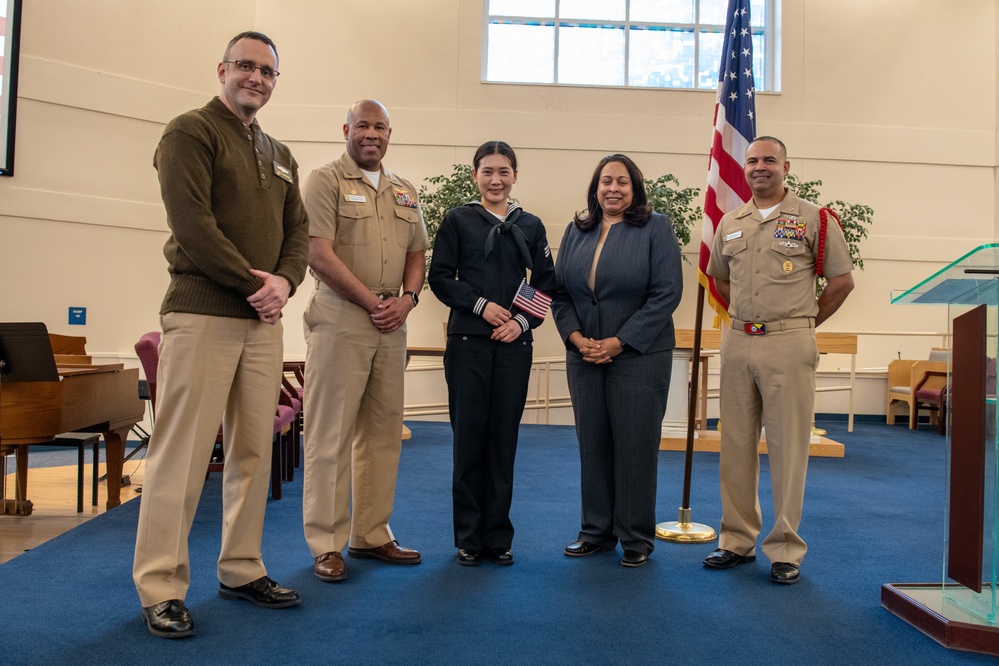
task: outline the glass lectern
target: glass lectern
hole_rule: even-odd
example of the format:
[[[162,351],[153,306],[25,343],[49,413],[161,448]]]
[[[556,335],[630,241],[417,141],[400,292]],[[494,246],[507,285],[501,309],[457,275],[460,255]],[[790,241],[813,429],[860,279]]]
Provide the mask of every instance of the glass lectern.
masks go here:
[[[999,309],[999,243],[980,246],[905,292],[892,294],[891,304],[946,304],[953,351],[948,373],[946,411],[948,415],[947,516],[943,541],[942,577],[940,583],[895,583],[882,586],[881,605],[947,647],[999,655],[997,567],[999,563],[999,487],[996,396],[997,316]]]

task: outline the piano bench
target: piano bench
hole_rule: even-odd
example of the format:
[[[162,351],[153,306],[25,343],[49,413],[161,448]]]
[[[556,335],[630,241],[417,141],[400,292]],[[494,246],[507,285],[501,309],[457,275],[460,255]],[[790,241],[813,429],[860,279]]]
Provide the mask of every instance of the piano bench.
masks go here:
[[[97,506],[98,502],[99,470],[99,453],[100,435],[92,433],[66,433],[57,437],[52,441],[41,445],[76,447],[78,451],[77,500],[77,512],[81,513],[83,509],[85,450],[88,446],[93,448],[92,483],[92,506]]]

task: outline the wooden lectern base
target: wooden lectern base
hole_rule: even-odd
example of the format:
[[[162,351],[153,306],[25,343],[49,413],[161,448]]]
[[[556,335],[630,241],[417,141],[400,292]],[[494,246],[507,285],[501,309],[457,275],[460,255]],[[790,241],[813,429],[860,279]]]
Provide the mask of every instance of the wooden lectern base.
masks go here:
[[[942,601],[942,588],[941,584],[921,583],[884,584],[881,591],[881,605],[900,618],[947,648],[999,656],[999,627],[978,623],[969,615],[956,611],[957,615],[967,615],[962,618],[945,616],[955,609],[944,609]]]
[[[813,437],[813,441],[810,445],[809,455],[815,457],[845,457],[845,446],[825,437]],[[705,452],[720,452],[720,432],[715,430],[699,430],[695,432],[694,451]],[[686,451],[686,438],[661,438],[660,450],[679,451]],[[765,439],[760,438],[759,453],[764,455],[768,452]]]

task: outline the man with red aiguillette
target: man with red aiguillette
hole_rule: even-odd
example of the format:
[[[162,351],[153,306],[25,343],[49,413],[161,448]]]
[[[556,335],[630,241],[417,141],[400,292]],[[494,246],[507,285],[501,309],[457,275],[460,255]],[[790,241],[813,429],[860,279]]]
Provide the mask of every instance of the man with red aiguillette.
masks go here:
[[[721,296],[728,302],[732,330],[724,336],[721,352],[720,415],[722,423],[720,473],[722,516],[718,548],[703,561],[707,568],[725,569],[755,560],[756,541],[763,525],[758,495],[759,469],[758,445],[762,424],[765,428],[776,522],[762,543],[762,551],[771,563],[770,581],[783,584],[797,583],[807,546],[797,532],[801,520],[814,404],[815,374],[819,359],[814,330],[840,307],[854,287],[851,258],[843,233],[830,211],[802,200],[783,186],[789,167],[785,145],[777,138],[766,136],[755,139],[748,147],[744,169],[753,199],[722,218],[716,231],[708,270]],[[815,296],[816,274],[828,280],[818,300]]]

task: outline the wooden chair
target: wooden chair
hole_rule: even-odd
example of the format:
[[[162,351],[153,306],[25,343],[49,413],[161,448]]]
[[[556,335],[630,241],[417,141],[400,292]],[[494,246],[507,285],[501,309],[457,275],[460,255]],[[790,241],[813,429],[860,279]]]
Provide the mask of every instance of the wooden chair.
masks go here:
[[[922,390],[936,390],[945,388],[949,352],[945,350],[932,350],[929,360],[912,360],[902,359],[892,361],[888,367],[887,424],[893,425],[895,421],[895,403],[905,402],[909,410],[909,429],[916,429],[918,412],[915,394],[917,386]],[[927,378],[927,373],[934,373],[932,378]]]

